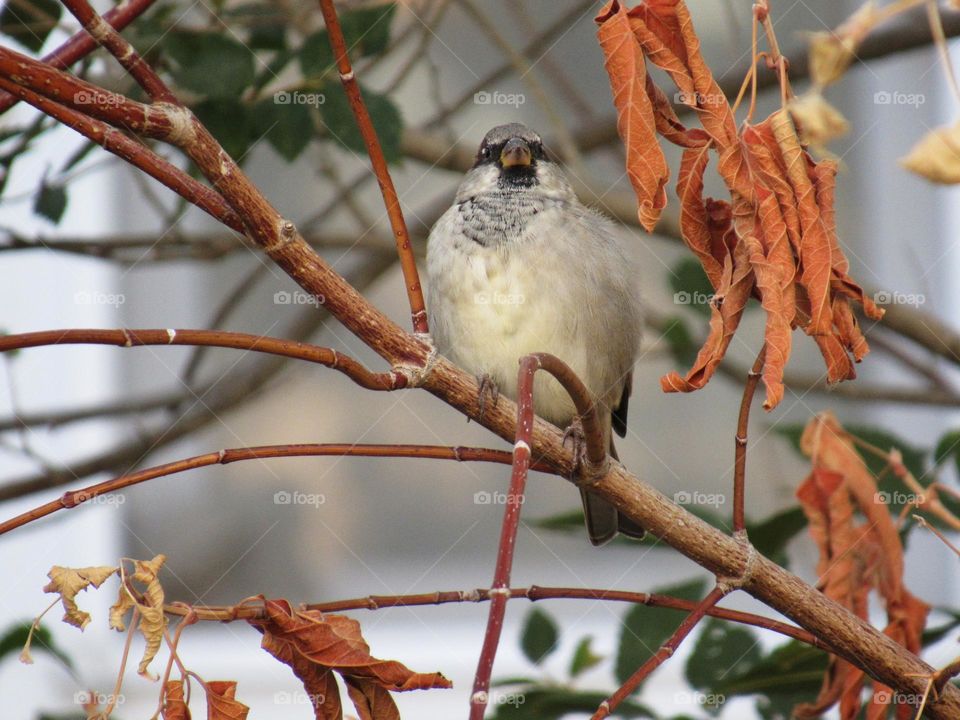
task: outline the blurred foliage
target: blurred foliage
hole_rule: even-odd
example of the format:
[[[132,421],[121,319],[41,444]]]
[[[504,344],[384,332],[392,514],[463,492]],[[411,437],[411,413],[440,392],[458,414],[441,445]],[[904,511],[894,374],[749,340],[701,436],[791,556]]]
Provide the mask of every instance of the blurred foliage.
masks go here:
[[[366,149],[336,69],[326,29],[303,35],[294,18],[295,8],[264,1],[210,8],[206,23],[202,13],[184,13],[172,2],[159,2],[124,30],[124,35],[162,76],[236,161],[245,163],[254,147],[265,142],[289,163],[301,157],[313,142],[327,142],[365,158]],[[389,48],[395,3],[339,11],[340,20],[352,62],[375,59]],[[34,54],[40,52],[63,10],[58,0],[33,0],[25,5],[6,3],[0,15],[0,32]],[[403,119],[395,103],[388,95],[361,84],[361,91],[388,162],[399,162]],[[87,143],[44,181],[34,198],[33,211],[55,225],[64,215],[68,201],[66,183],[61,177],[83,160],[94,144]],[[29,150],[34,137],[53,126],[40,114],[34,126],[7,129],[0,133],[0,193],[15,159]],[[130,81],[118,90],[139,101],[145,101],[142,91]]]

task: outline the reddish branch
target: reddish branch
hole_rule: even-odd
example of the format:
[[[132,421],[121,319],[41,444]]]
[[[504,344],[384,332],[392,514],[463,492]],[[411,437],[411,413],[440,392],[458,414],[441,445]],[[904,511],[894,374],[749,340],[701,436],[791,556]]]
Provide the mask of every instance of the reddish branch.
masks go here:
[[[701,603],[665,595],[603,589],[529,586],[508,589],[510,600],[525,599],[532,602],[548,599],[562,599],[623,602],[692,612]],[[355,609],[377,610],[396,607],[407,607],[456,603],[473,603],[489,601],[495,595],[490,589],[481,588],[469,590],[443,591],[430,593],[380,596],[373,595],[359,598],[302,605],[302,609],[336,613]],[[830,650],[821,640],[800,628],[755,614],[710,606],[705,613],[710,616],[775,632],[820,649]],[[192,612],[202,621],[225,621],[259,619],[264,616],[262,606],[243,604],[232,606],[200,606],[178,603],[165,606],[165,612],[172,615],[186,615]]]
[[[332,349],[298,342],[250,334],[208,330],[160,329],[66,329],[0,336],[0,352],[42,346],[77,344],[99,344],[126,347],[157,345],[207,346],[239,349],[293,358],[320,364],[344,373],[360,386],[372,390],[393,390],[407,387],[408,377],[402,372],[372,373],[355,360]]]
[[[761,376],[766,353],[766,343],[759,352],[752,368],[748,373],[740,408],[735,439],[734,494],[733,521],[734,534],[745,533],[745,486],[746,468],[747,436],[749,417],[753,399]]]
[[[541,366],[540,355],[528,355],[521,359],[518,377],[517,394],[518,399],[515,441],[511,476],[502,525],[493,582],[490,592],[492,596],[487,625],[470,701],[470,720],[482,720],[487,704],[492,668],[502,629],[506,606],[509,596],[509,584],[521,509],[528,469],[530,464],[532,433],[534,419],[533,398],[533,384],[535,373]]]
[[[418,333],[429,333],[426,309],[416,263],[406,224],[397,194],[379,141],[364,101],[350,61],[343,33],[332,0],[320,0],[320,5],[327,29],[329,39],[344,89],[362,137],[366,146],[373,170],[379,185],[395,239],[410,308],[413,330]]]
[[[600,706],[591,719],[600,720],[609,716],[625,699],[629,697],[650,674],[665,661],[671,657],[685,638],[718,601],[726,595],[730,588],[719,582],[704,599],[700,601],[666,642],[607,699]]]
[[[97,44],[93,37],[85,31],[80,31],[55,50],[42,58],[42,62],[58,69],[65,69],[84,57],[96,48]],[[153,4],[156,0],[127,0],[104,14],[103,20],[117,30],[121,30],[142,14]],[[4,113],[18,102],[18,97],[3,91],[0,95],[0,114]]]
[[[584,467],[573,467],[590,485],[598,477],[602,477],[608,464],[607,448],[592,395],[572,370],[558,358],[548,353],[535,353],[521,358],[517,389],[518,402],[515,440],[511,478],[501,531],[493,583],[490,592],[492,596],[487,626],[470,701],[470,720],[482,720],[487,705],[492,669],[502,629],[507,601],[510,597],[509,584],[525,484],[530,461],[534,416],[533,398],[534,376],[538,370],[545,370],[560,382],[573,401],[582,422],[586,447]]]
[[[131,164],[139,168],[188,201],[238,232],[244,232],[244,226],[238,215],[226,204],[221,196],[158,155],[145,145],[134,140],[106,123],[88,116],[79,111],[54,102],[40,94],[0,76],[0,89],[15,95]],[[105,91],[95,89],[90,91],[78,89],[72,96],[107,98],[113,96]],[[4,48],[0,48],[0,62],[7,58],[7,54],[18,55]],[[92,91],[97,95],[82,95]]]
[[[126,99],[108,108],[94,103],[77,109],[98,118],[180,146],[243,221],[249,237],[308,293],[325,296],[325,306],[344,326],[394,366],[403,366],[420,386],[511,442],[516,439],[516,408],[506,398],[480,415],[477,381],[442,357],[435,357],[426,343],[401,329],[370,304],[311,249],[290,221],[284,220],[188,109],[153,105],[145,116]],[[687,512],[616,463],[610,463],[604,477],[596,479],[591,490],[609,501],[637,523],[716,575],[744,577],[743,589],[821,638],[828,638],[836,653],[900,692],[922,693],[933,669],[893,641],[781,567]],[[57,71],[35,72],[36,61],[0,48],[0,77],[68,105],[71,94],[88,86]],[[562,432],[546,422],[534,421],[527,444],[547,463],[563,472],[572,472],[571,459],[562,442]],[[960,718],[960,690],[947,683],[938,699],[926,708],[934,720]]]
[[[410,458],[419,459],[444,459],[462,462],[473,461],[511,464],[512,458],[508,452],[484,448],[417,445],[340,444],[291,444],[227,449],[183,459],[131,473],[81,489],[64,493],[61,497],[8,520],[0,524],[0,535],[58,511],[74,508],[99,496],[115,492],[146,481],[207,466],[257,459],[293,457],[337,456]],[[551,472],[549,467],[541,463],[535,463],[534,468],[543,472]]]

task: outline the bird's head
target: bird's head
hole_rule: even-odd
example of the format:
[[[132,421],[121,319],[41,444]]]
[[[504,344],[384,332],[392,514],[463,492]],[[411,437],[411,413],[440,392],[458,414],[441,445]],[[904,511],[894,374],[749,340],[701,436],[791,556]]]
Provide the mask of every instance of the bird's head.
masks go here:
[[[518,123],[511,123],[494,127],[484,136],[477,153],[474,165],[461,185],[460,194],[471,196],[493,191],[531,191],[557,198],[573,197],[573,191],[559,166],[551,160],[539,135],[525,125]]]

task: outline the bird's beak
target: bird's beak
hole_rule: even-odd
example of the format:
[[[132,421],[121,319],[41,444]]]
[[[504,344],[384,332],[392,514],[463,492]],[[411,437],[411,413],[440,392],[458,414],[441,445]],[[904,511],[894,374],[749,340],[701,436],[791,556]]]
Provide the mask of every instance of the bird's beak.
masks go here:
[[[523,140],[515,137],[509,140],[504,146],[500,156],[500,160],[502,167],[507,168],[517,166],[527,166],[531,165],[532,155],[529,145]]]

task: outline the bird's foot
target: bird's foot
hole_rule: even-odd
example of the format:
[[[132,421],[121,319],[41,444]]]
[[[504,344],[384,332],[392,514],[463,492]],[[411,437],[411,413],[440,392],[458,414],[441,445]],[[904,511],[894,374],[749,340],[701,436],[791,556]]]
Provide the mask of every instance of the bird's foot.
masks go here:
[[[484,373],[477,376],[477,381],[479,385],[478,401],[479,411],[479,421],[483,420],[484,415],[486,408],[488,394],[492,403],[492,407],[496,408],[499,398],[499,388],[491,375]]]
[[[586,456],[586,447],[585,434],[580,416],[576,415],[564,432],[562,443],[565,447],[569,439],[571,444],[571,448],[573,455],[573,474],[582,466]]]

